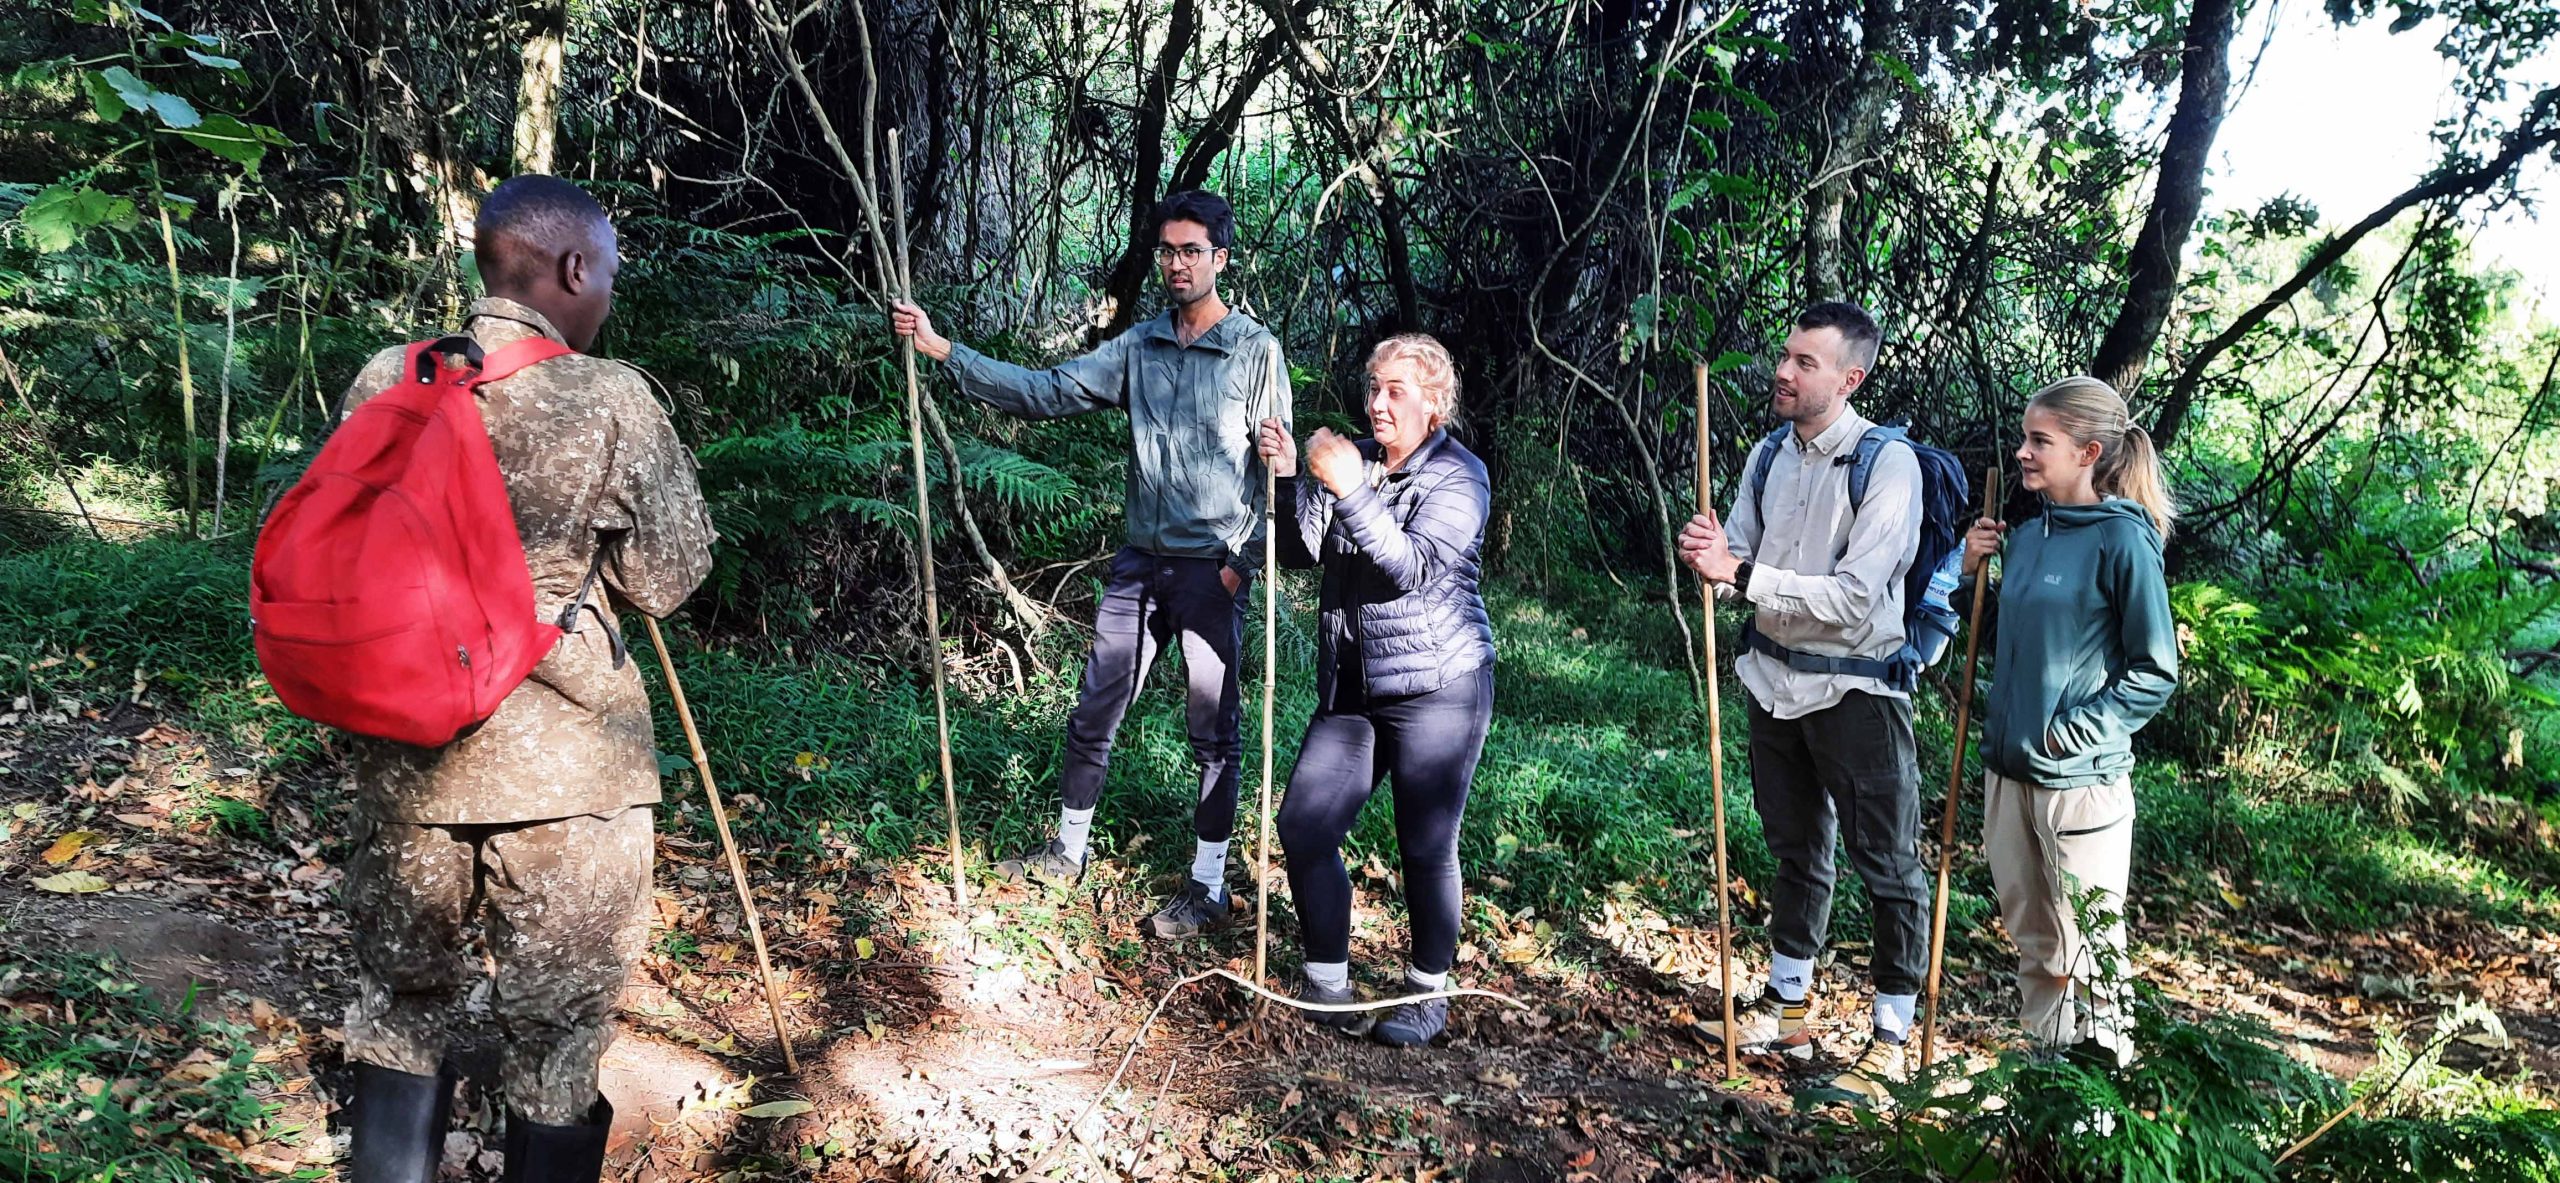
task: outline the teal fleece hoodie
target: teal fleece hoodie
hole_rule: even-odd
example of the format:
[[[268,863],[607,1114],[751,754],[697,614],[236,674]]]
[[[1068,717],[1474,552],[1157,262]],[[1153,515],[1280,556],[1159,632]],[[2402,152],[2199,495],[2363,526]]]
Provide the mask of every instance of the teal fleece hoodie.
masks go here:
[[[2148,514],[2134,501],[2111,497],[2093,505],[2044,505],[2042,514],[2008,532],[1999,588],[1994,677],[1985,710],[1982,755],[1987,766],[2004,776],[2052,790],[2109,784],[2132,769],[2131,737],[2163,706],[2177,682],[2178,650],[2162,562],[2163,541]]]

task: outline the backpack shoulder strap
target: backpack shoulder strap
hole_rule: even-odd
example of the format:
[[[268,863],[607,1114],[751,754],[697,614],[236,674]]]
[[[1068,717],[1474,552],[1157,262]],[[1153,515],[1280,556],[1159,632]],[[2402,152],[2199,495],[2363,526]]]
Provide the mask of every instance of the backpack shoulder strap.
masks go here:
[[[478,375],[472,379],[474,386],[498,381],[532,365],[576,352],[564,344],[546,337],[535,336],[514,342],[487,353],[481,363]]]
[[[1763,438],[1753,453],[1747,478],[1747,490],[1755,510],[1759,509],[1767,479],[1777,451],[1783,444],[1785,436],[1793,430],[1790,425],[1782,425]]]
[[[1849,480],[1849,490],[1852,512],[1862,508],[1874,467],[1883,448],[1892,441],[1910,444],[1907,429],[1896,426],[1873,426],[1866,431],[1855,446]]]

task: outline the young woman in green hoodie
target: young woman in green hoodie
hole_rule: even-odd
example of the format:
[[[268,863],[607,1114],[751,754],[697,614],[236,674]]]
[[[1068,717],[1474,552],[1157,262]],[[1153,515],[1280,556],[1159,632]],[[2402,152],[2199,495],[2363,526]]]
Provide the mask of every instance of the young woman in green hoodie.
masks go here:
[[[2025,488],[2040,495],[2041,513],[2016,527],[1982,518],[1968,534],[1963,567],[1968,577],[1995,554],[2001,555],[1994,675],[1984,710],[1985,845],[2005,923],[2020,949],[2021,1023],[2033,1038],[2120,1065],[2131,1059],[2123,980],[2129,974],[2123,909],[2130,873],[2134,811],[2131,737],[2162,707],[2176,683],[2178,654],[2161,555],[2176,513],[2153,446],[2116,391],[2099,379],[2074,376],[2038,391],[2024,412],[2024,442],[2016,454]]]

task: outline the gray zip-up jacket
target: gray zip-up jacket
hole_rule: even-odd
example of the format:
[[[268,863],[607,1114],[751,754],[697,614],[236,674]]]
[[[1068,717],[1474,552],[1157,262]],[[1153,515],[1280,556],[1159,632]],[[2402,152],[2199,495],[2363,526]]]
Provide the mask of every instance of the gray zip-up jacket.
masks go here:
[[[965,394],[1002,411],[1028,419],[1058,418],[1116,406],[1129,412],[1133,442],[1124,500],[1128,546],[1154,555],[1220,559],[1241,575],[1254,575],[1261,565],[1263,468],[1253,442],[1256,423],[1269,416],[1294,424],[1286,365],[1279,367],[1278,389],[1270,389],[1276,336],[1241,312],[1231,311],[1188,347],[1179,344],[1170,311],[1141,323],[1087,354],[1042,371],[994,360],[955,341],[946,365]]]

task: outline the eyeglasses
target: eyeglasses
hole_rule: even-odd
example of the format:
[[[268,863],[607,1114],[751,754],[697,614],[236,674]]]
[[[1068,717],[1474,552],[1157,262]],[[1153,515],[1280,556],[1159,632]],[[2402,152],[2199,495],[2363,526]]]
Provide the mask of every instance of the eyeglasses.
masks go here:
[[[1170,266],[1178,261],[1186,266],[1197,264],[1221,248],[1192,244],[1179,247],[1159,245],[1153,249],[1152,256],[1158,266]]]

